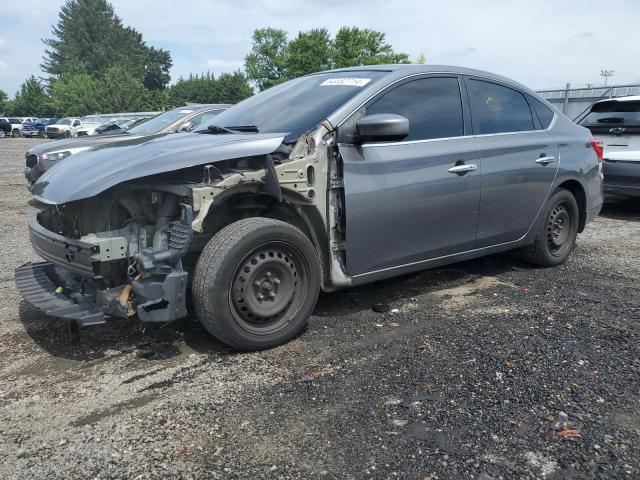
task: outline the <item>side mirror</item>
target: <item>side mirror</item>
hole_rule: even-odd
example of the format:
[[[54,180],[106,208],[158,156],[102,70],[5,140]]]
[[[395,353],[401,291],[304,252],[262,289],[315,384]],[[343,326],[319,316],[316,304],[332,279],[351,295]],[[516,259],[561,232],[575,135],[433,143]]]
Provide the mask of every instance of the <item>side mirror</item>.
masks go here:
[[[177,132],[188,132],[190,131],[192,127],[192,123],[188,121],[183,124],[177,129]]]
[[[395,114],[373,114],[364,117],[357,121],[356,126],[357,139],[362,143],[369,141],[389,141],[400,140],[406,137],[409,133],[409,121],[406,117]]]

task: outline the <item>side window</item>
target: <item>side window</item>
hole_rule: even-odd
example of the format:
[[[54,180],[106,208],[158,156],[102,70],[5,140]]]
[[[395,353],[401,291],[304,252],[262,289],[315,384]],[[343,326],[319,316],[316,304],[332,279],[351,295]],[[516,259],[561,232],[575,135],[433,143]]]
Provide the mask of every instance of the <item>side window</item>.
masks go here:
[[[223,110],[214,110],[206,112],[196,115],[189,120],[190,125],[189,130],[190,131],[194,130],[197,127],[201,125],[205,125],[213,118]]]
[[[73,123],[74,128],[75,127],[80,126],[80,122],[79,120],[75,120]]]
[[[400,114],[409,120],[410,133],[404,141],[454,137],[464,135],[462,103],[458,79],[453,77],[436,77],[416,80],[400,85],[376,100],[370,105],[366,107],[366,115],[386,113]]]
[[[475,134],[486,134],[535,130],[530,107],[523,94],[511,88],[489,82],[471,79],[469,83],[469,93],[474,130]]]
[[[554,117],[555,113],[535,97],[528,95],[529,101],[541,124],[543,129],[547,129],[551,123]]]

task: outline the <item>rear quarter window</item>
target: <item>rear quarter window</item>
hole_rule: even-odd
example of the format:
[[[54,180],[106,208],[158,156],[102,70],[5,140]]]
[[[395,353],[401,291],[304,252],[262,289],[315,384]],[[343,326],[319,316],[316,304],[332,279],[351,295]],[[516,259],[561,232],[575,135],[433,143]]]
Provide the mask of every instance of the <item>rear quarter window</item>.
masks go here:
[[[539,120],[541,125],[543,129],[547,129],[550,125],[553,120],[555,113],[543,103],[539,100],[532,96],[528,96],[530,104]]]

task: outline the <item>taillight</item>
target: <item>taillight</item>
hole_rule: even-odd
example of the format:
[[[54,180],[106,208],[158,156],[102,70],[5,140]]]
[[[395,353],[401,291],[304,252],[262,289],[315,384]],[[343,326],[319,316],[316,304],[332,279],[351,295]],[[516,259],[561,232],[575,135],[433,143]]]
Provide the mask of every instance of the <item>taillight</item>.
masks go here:
[[[604,151],[603,144],[602,140],[595,139],[591,139],[589,143],[594,150],[597,155],[598,161],[598,162],[602,162],[603,160],[603,153]]]

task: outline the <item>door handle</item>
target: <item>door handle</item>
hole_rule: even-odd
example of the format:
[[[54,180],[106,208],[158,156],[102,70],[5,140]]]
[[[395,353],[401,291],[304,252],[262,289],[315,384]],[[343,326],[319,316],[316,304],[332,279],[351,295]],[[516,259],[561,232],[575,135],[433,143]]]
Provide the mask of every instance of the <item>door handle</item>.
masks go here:
[[[555,157],[551,156],[544,156],[535,160],[536,163],[546,165],[555,161]]]
[[[477,170],[477,165],[475,164],[461,164],[448,169],[449,173],[463,173]]]

